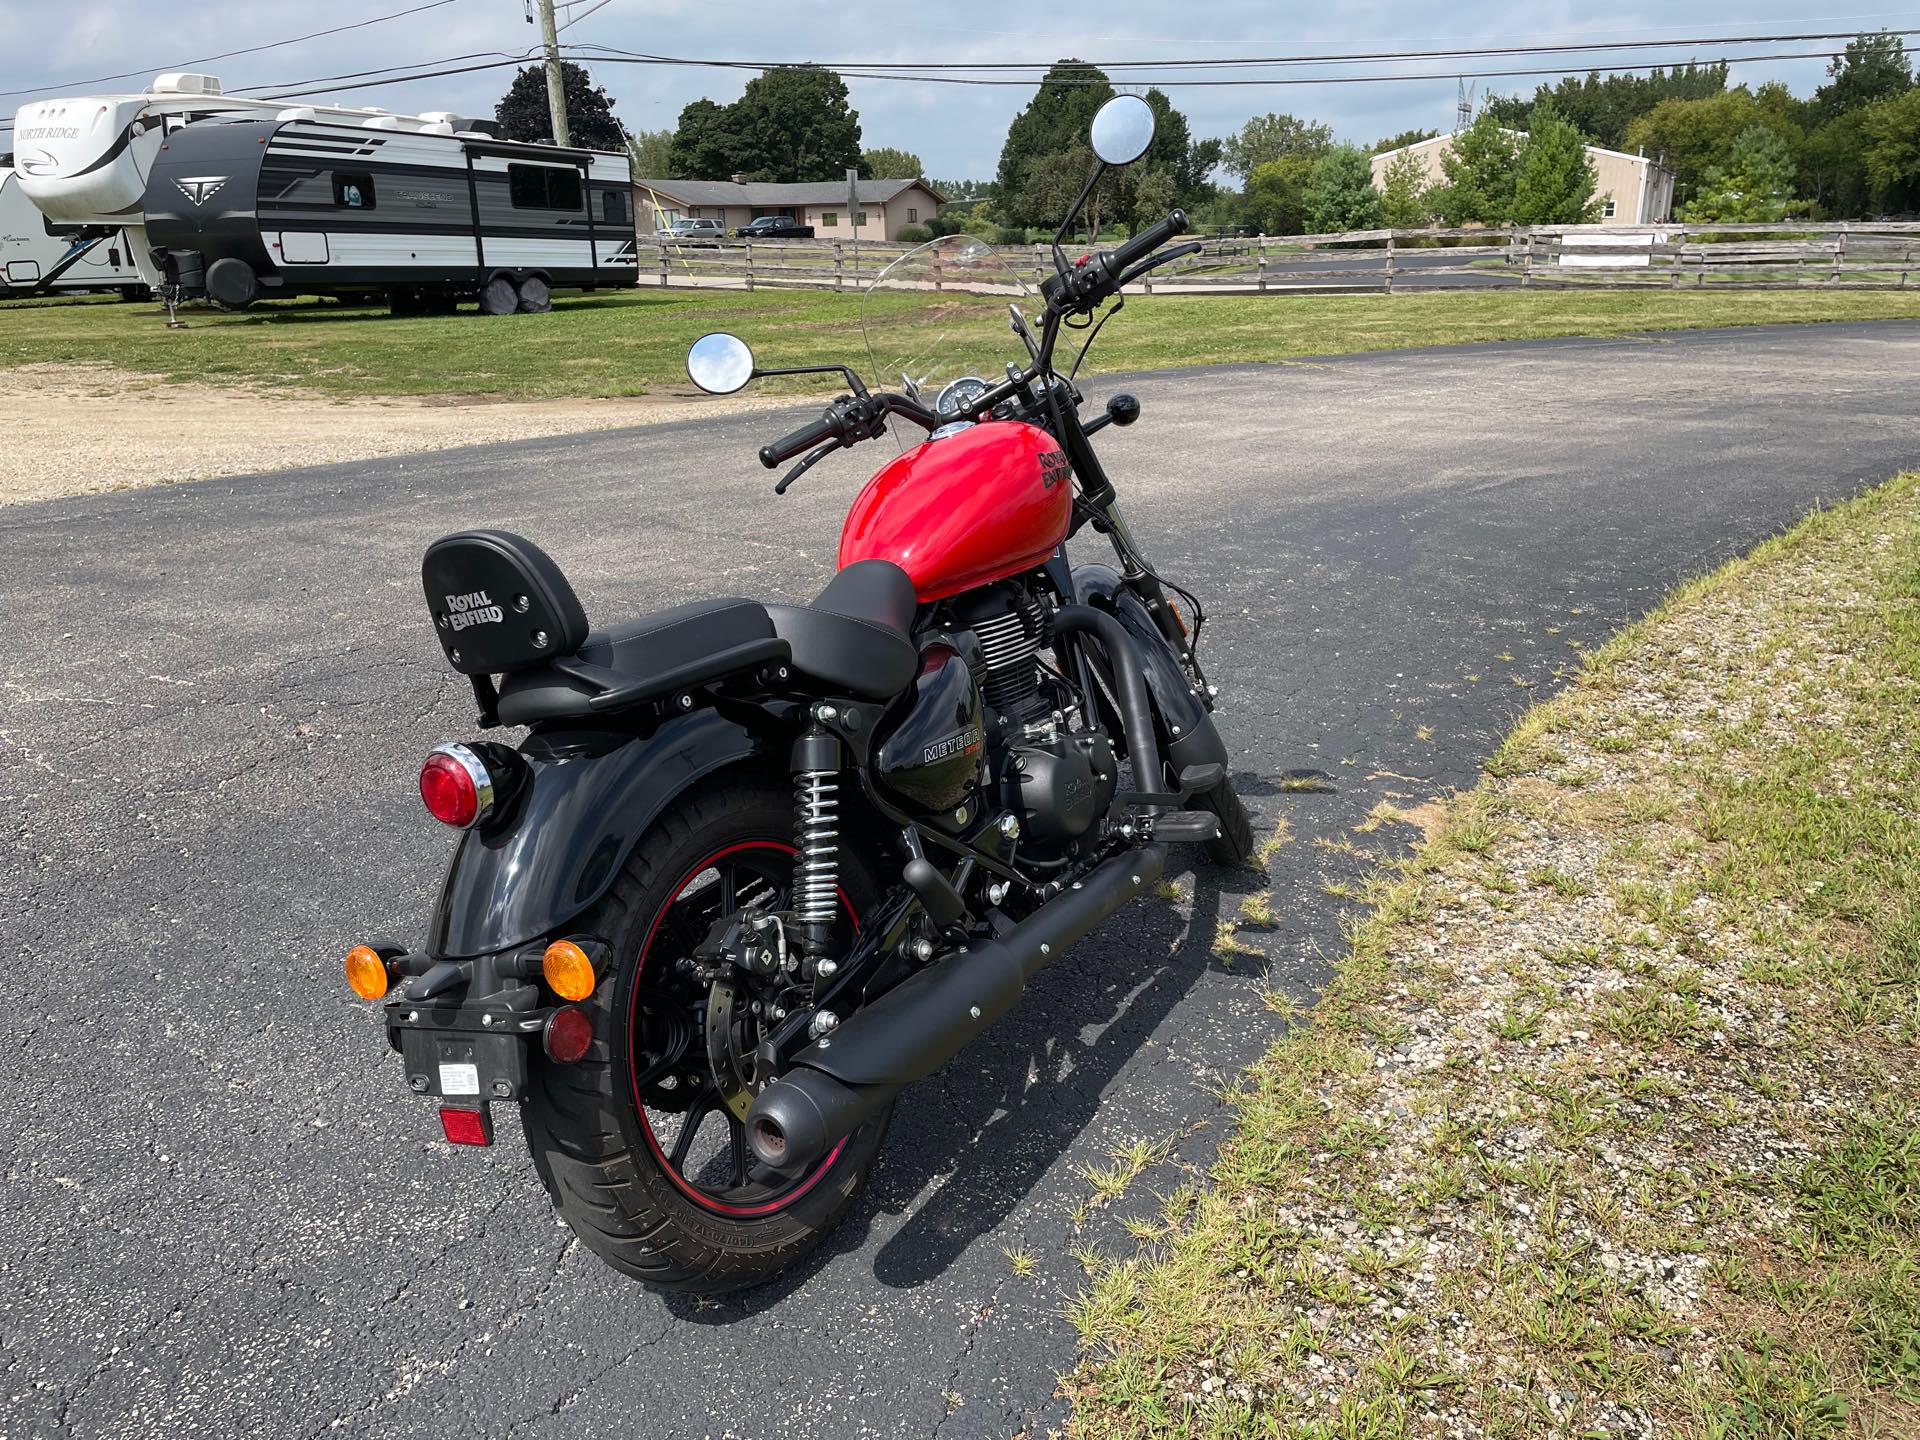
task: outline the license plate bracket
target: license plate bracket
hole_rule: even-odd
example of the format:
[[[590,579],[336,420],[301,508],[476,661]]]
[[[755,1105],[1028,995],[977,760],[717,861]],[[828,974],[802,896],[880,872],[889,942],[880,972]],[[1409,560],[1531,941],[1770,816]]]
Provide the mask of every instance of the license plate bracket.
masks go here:
[[[526,1086],[526,1039],[518,1035],[418,1028],[406,1028],[399,1033],[409,1086],[415,1093],[441,1098],[457,1105],[470,1106],[496,1100],[518,1100]]]

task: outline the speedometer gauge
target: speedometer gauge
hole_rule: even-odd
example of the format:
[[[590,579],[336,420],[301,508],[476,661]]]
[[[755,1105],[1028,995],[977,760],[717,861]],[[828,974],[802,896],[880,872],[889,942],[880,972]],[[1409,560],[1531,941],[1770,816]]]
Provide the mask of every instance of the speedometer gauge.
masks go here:
[[[934,407],[937,414],[948,417],[956,417],[969,414],[990,388],[985,380],[974,376],[964,376],[951,382],[940,391]]]

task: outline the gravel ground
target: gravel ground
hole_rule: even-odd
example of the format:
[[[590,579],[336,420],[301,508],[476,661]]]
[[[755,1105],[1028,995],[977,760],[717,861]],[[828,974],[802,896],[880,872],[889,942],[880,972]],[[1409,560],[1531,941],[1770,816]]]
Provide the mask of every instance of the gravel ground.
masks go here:
[[[792,397],[707,397],[688,386],[638,398],[505,402],[399,397],[384,401],[344,401],[308,392],[178,383],[104,366],[41,364],[6,371],[11,444],[0,450],[0,506],[186,480],[265,472],[467,446],[792,406]]]

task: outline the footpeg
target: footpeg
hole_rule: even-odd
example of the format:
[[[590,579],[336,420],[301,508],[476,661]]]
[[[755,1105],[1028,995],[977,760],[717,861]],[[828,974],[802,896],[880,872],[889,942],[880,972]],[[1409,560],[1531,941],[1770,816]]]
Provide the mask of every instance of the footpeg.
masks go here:
[[[1167,813],[1156,817],[1153,823],[1153,835],[1156,840],[1201,843],[1219,838],[1222,834],[1218,817],[1211,812],[1192,810]]]

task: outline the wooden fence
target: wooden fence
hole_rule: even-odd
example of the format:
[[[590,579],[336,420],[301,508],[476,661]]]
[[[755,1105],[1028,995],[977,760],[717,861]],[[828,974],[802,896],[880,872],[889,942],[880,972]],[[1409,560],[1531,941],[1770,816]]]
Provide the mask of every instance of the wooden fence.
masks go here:
[[[1904,289],[1920,285],[1920,222],[1796,222],[1780,225],[1546,226],[1487,229],[1376,230],[1323,235],[1204,238],[1201,251],[1154,272],[1136,287],[1148,294],[1395,293],[1455,289],[1564,288]],[[670,245],[642,235],[639,248],[640,282],[665,286],[800,287],[859,292],[914,246],[894,243],[804,240],[727,241],[715,246]],[[1046,245],[994,247],[995,255],[1030,288],[1053,270]],[[1003,289],[957,272],[920,276],[912,288],[991,294]]]

